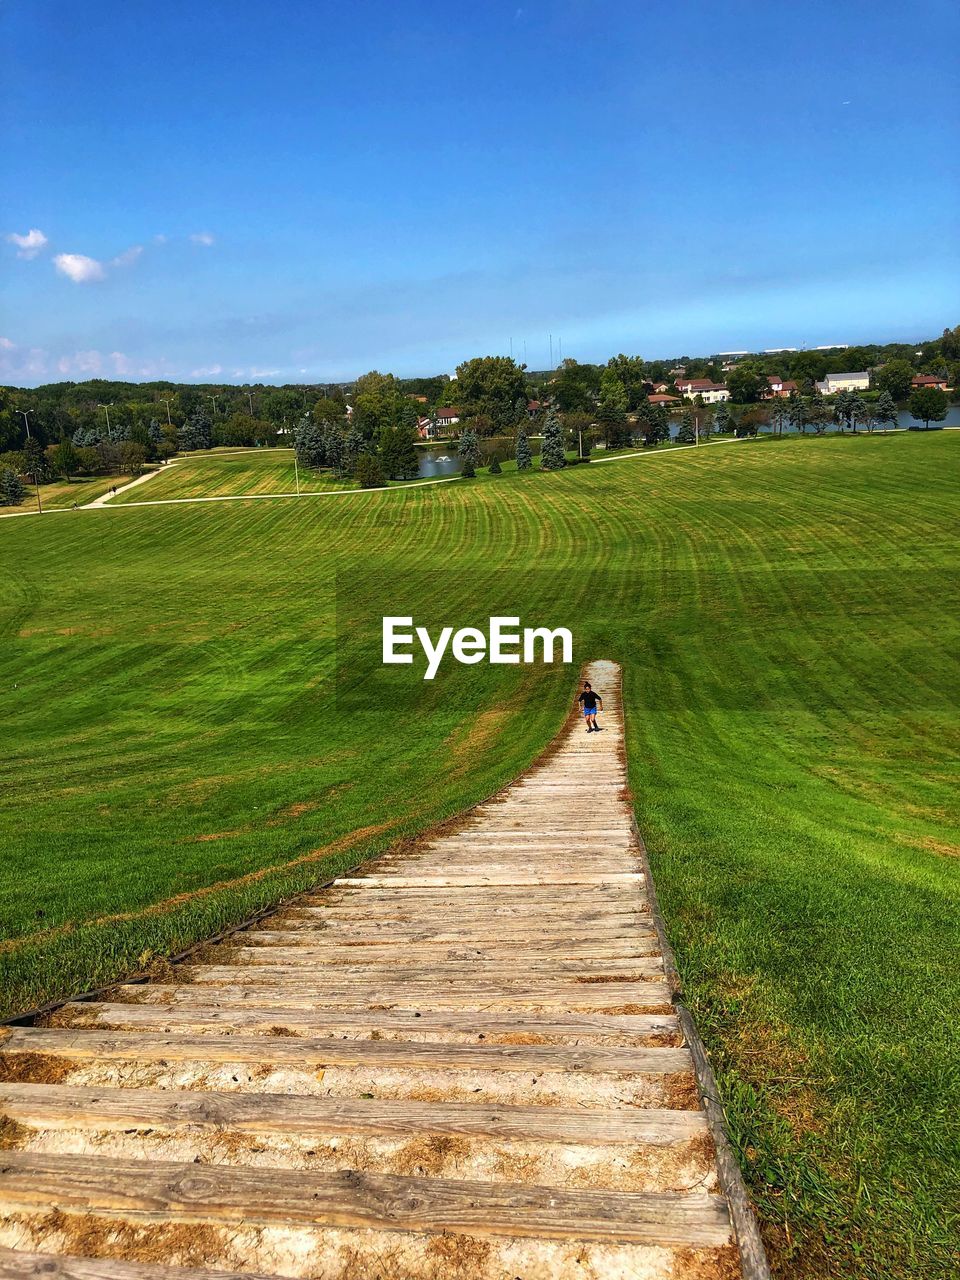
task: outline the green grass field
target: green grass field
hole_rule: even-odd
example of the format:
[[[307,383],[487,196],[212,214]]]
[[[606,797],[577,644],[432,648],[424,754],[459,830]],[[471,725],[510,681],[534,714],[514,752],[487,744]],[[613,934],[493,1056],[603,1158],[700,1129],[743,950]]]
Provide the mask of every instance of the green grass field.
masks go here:
[[[955,799],[958,777],[960,436],[939,434],[765,441],[631,458],[554,475],[534,473],[312,502],[285,501],[126,508],[8,521],[2,528],[0,675],[6,712],[0,805],[0,983],[7,1012],[117,976],[481,798],[526,765],[564,720],[575,670],[445,665],[430,685],[405,668],[378,669],[381,614],[410,613],[428,626],[477,624],[495,612],[574,630],[577,662],[604,656],[624,663],[631,785],[687,995],[712,1054],[734,1136],[780,1276],[926,1280],[955,1274],[960,1196],[960,830]]]
[[[232,451],[228,450],[186,455],[173,460],[149,481],[118,495],[110,505],[176,498],[210,497],[241,494],[296,493],[297,480],[292,449],[272,449]],[[349,479],[338,480],[330,474],[319,475],[305,468],[299,468],[300,493],[318,492],[328,489],[352,489],[356,485]]]

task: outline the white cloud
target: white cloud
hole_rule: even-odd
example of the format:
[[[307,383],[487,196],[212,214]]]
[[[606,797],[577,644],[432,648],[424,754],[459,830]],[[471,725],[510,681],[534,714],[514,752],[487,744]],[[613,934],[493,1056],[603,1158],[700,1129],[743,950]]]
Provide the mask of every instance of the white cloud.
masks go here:
[[[143,247],[140,245],[134,245],[124,251],[111,260],[109,265],[113,267],[123,267],[133,265],[139,258],[143,252]]]
[[[193,378],[200,378],[214,376],[221,374],[223,370],[221,365],[217,364],[206,367],[203,367],[192,370],[190,376]]]
[[[215,241],[215,237],[210,232],[198,232],[190,235],[190,240],[195,244],[207,247],[212,246]]]
[[[0,349],[5,350],[14,350],[16,345],[8,338],[4,336],[0,336]]]
[[[6,238],[8,242],[17,246],[17,256],[26,259],[32,259],[42,251],[48,243],[48,239],[44,233],[38,229],[34,228],[29,230],[27,234],[9,233]]]
[[[159,233],[153,236],[153,242],[158,245],[162,245],[166,243],[168,238],[165,234]]]
[[[58,371],[65,374],[92,375],[100,374],[103,367],[103,358],[98,350],[88,350],[86,351],[78,351],[69,356],[62,356],[57,363]]]
[[[103,264],[95,259],[82,254],[60,254],[55,256],[54,263],[57,271],[79,284],[104,279],[105,272]]]

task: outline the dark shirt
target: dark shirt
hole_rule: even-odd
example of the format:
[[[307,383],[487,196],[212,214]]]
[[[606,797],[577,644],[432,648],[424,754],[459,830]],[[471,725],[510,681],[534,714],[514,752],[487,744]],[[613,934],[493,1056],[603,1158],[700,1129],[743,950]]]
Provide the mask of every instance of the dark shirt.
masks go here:
[[[586,690],[581,692],[578,698],[578,702],[583,704],[584,710],[596,710],[599,695],[594,690]]]

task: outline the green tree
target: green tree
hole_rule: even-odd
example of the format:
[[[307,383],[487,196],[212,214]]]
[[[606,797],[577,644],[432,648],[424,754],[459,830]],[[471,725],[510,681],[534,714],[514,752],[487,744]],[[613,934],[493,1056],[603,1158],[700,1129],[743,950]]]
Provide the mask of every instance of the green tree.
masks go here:
[[[775,428],[778,435],[782,435],[784,423],[790,421],[791,406],[789,399],[778,397],[773,402],[770,409],[770,414]]]
[[[841,432],[847,427],[851,425],[857,397],[852,391],[842,390],[835,399],[833,407],[833,419],[840,428]]]
[[[830,406],[819,396],[813,396],[807,408],[806,420],[814,429],[816,435],[823,435],[832,418],[832,412]]]
[[[604,433],[608,447],[621,447],[629,442],[629,433],[627,427],[627,394],[622,383],[613,369],[607,368],[601,373],[600,399],[597,407],[596,418]]]
[[[119,444],[119,461],[120,469],[133,476],[138,476],[142,473],[147,454],[146,447],[137,441],[125,440]]]
[[[56,472],[61,475],[69,482],[71,478],[79,469],[79,458],[76,450],[70,439],[65,436],[51,449],[51,463]]]
[[[516,401],[514,407],[514,412],[513,425],[525,424],[528,420],[528,406],[529,402],[527,396],[521,396]]]
[[[344,474],[350,476],[355,475],[358,461],[364,450],[365,441],[361,433],[351,426],[346,433],[344,437],[341,463]]]
[[[459,454],[462,474],[472,478],[476,472],[476,467],[480,464],[481,458],[479,439],[475,431],[467,429],[462,432],[459,442]]]
[[[22,450],[24,458],[24,472],[31,477],[35,484],[45,484],[53,478],[53,473],[45,454],[44,448],[35,435],[25,442]]]
[[[178,432],[178,441],[180,449],[185,451],[210,449],[212,445],[212,426],[210,417],[204,407],[199,407],[192,412]]]
[[[520,424],[516,431],[515,454],[518,473],[531,468],[532,462],[527,433],[525,424]]]
[[[693,410],[687,407],[684,411],[681,416],[677,437],[677,442],[685,444],[694,444],[696,441],[696,430]]]
[[[609,360],[607,366],[607,371],[613,373],[625,391],[628,411],[634,410],[646,396],[646,378],[644,362],[640,356],[629,357],[621,353]],[[601,387],[603,378],[601,373]]]
[[[515,421],[517,401],[523,398],[525,404],[527,388],[523,370],[511,357],[487,356],[469,360],[457,366],[457,380],[451,383],[445,394],[451,404],[456,403],[467,412],[482,413],[491,418],[497,428],[510,425]]]
[[[850,409],[850,419],[854,434],[856,433],[858,425],[866,425],[870,420],[870,411],[864,399],[858,394],[854,393],[851,400]]]
[[[746,363],[739,363],[727,375],[727,385],[733,401],[739,404],[752,404],[758,402],[762,390],[766,385],[765,379],[761,377],[753,365]]]
[[[318,470],[326,463],[326,448],[322,429],[308,417],[303,417],[294,430],[294,448],[299,465]]]
[[[726,402],[721,401],[718,405],[715,413],[714,426],[717,433],[725,434],[731,430],[731,415],[730,410]]]
[[[566,464],[563,428],[555,408],[551,407],[548,411],[546,418],[543,443],[540,458],[540,467],[544,470],[558,470],[564,468]]]
[[[365,451],[359,454],[354,469],[354,476],[361,488],[367,489],[385,487],[386,480],[382,466],[378,457],[370,452]]]
[[[802,397],[794,391],[790,393],[788,404],[788,416],[791,425],[803,435],[807,424],[807,410],[806,405]]]
[[[655,448],[661,443],[669,441],[670,435],[669,417],[664,405],[659,404],[648,415],[641,428],[642,444],[644,448]]]
[[[489,466],[489,473],[493,475],[500,475],[502,472],[502,468],[498,457],[495,454]]]
[[[399,426],[395,428],[388,428],[381,433],[381,465],[389,478],[402,480],[415,479],[419,474],[419,463],[415,446],[415,433],[410,427]]]
[[[25,493],[24,486],[18,474],[11,467],[4,467],[0,474],[0,505],[12,507],[22,505]]]
[[[881,391],[886,392],[897,402],[905,400],[911,392],[914,369],[910,362],[904,359],[895,359],[885,363],[876,375],[875,384]]]
[[[884,390],[880,393],[873,412],[873,420],[884,429],[889,425],[895,425],[898,417],[897,407],[893,397],[889,391]]]
[[[908,408],[911,415],[916,421],[923,421],[925,429],[929,429],[930,422],[942,422],[946,416],[949,403],[946,393],[935,387],[922,387],[913,392],[909,399]]]
[[[572,359],[566,359],[562,364],[551,384],[551,392],[558,408],[563,412],[576,411],[591,412],[594,407],[595,397],[600,388],[601,374],[597,365],[582,365]]]

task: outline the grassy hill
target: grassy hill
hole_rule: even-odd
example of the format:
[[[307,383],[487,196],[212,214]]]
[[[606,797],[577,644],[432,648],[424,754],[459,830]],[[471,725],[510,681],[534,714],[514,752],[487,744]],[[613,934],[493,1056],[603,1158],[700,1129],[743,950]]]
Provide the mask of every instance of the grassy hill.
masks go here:
[[[553,475],[529,474],[312,502],[283,501],[127,508],[7,521],[2,528],[0,680],[7,714],[0,800],[0,985],[7,1011],[112,978],[482,797],[526,765],[564,719],[573,670],[449,665],[429,685],[379,664],[380,616],[409,613],[426,626],[484,624],[492,612],[574,630],[577,661],[606,656],[624,663],[631,785],[688,995],[713,1054],[733,1133],[784,1276],[946,1277],[958,1243],[958,1187],[960,832],[956,810],[960,436],[941,434],[755,442],[637,457]]]

